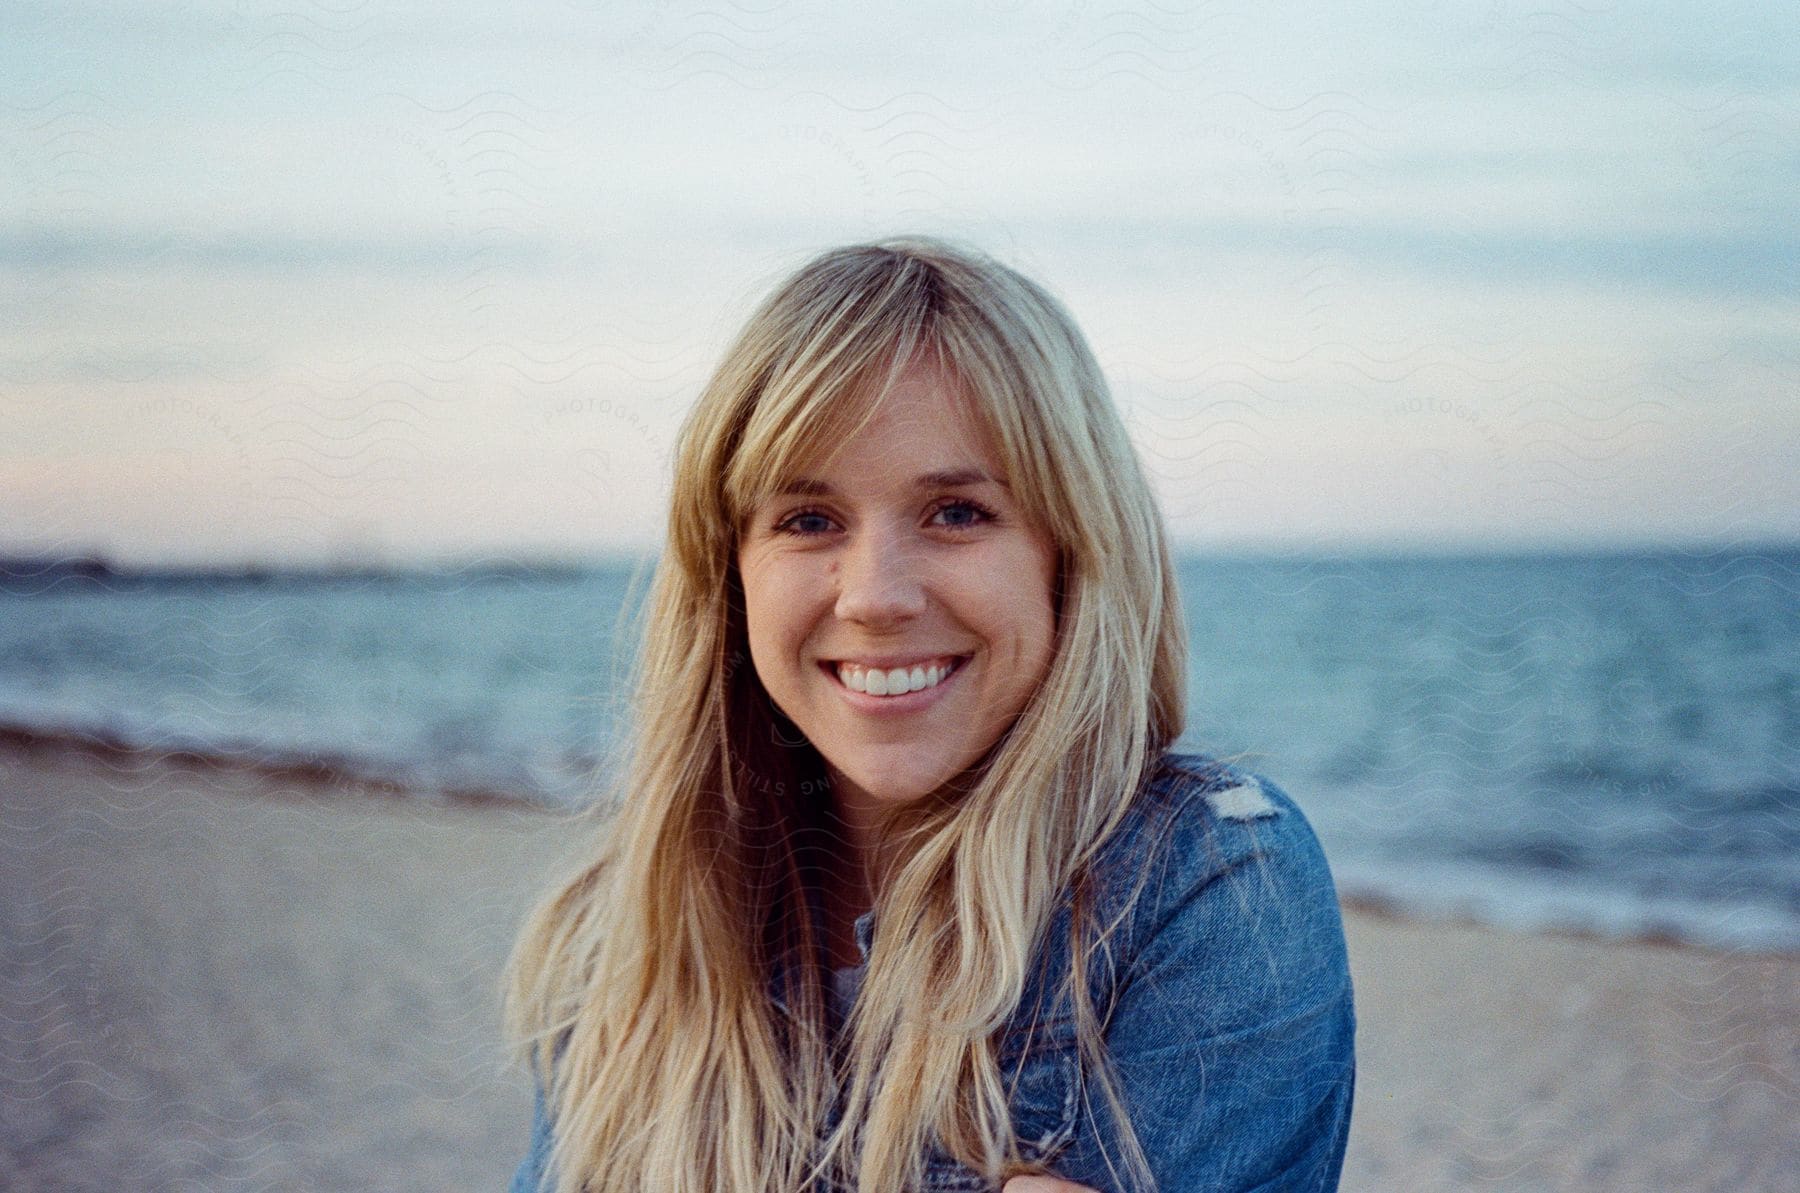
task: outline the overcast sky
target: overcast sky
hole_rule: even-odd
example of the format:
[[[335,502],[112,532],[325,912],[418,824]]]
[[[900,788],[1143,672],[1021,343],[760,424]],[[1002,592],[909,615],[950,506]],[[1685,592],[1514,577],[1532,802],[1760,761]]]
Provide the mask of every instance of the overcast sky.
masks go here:
[[[568,554],[646,547],[661,533],[671,435],[730,332],[766,286],[821,246],[912,229],[964,238],[1024,268],[1065,298],[1095,344],[1183,544],[1311,549],[1741,544],[1800,538],[1800,24],[1793,4],[1592,6],[1572,3],[1314,5],[915,3],[889,11],[773,0],[525,5],[224,0],[163,5],[10,2],[0,13],[0,551],[100,551],[133,563]]]

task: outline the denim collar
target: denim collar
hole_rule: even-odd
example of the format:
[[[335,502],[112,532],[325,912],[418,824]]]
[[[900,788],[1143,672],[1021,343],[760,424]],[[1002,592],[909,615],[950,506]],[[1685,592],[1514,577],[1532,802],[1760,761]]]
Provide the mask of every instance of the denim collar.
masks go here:
[[[876,911],[872,908],[858,916],[853,925],[853,935],[859,951],[860,959],[859,965],[867,965],[872,947],[872,942]]]

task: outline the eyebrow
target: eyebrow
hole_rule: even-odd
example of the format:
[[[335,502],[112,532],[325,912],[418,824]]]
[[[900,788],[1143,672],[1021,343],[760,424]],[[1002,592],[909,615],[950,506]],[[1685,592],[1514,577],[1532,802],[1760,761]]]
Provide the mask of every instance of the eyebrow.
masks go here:
[[[1011,491],[1005,481],[996,480],[980,469],[961,468],[936,471],[920,475],[912,481],[915,489],[956,487],[987,483]],[[813,478],[798,477],[780,487],[776,492],[776,496],[798,495],[828,497],[838,496],[837,490],[825,482]]]

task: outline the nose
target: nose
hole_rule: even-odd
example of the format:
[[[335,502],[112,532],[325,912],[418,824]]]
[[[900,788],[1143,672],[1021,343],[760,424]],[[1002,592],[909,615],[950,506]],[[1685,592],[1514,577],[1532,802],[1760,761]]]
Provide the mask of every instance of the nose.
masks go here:
[[[907,536],[889,529],[870,527],[855,535],[840,558],[835,614],[841,619],[878,629],[899,626],[921,614],[926,605],[918,548]]]

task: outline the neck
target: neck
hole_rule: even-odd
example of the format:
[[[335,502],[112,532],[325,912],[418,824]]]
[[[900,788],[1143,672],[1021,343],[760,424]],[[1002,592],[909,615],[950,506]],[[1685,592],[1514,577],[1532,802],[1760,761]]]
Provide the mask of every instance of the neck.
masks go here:
[[[877,831],[872,818],[862,817],[835,806],[826,827],[829,834],[827,866],[831,891],[834,898],[856,909],[852,917],[873,905]]]
[[[825,833],[818,862],[826,953],[831,967],[842,968],[858,964],[862,959],[854,937],[855,920],[874,904],[873,864],[877,825],[867,809],[854,800],[842,799],[835,784],[822,827]]]

